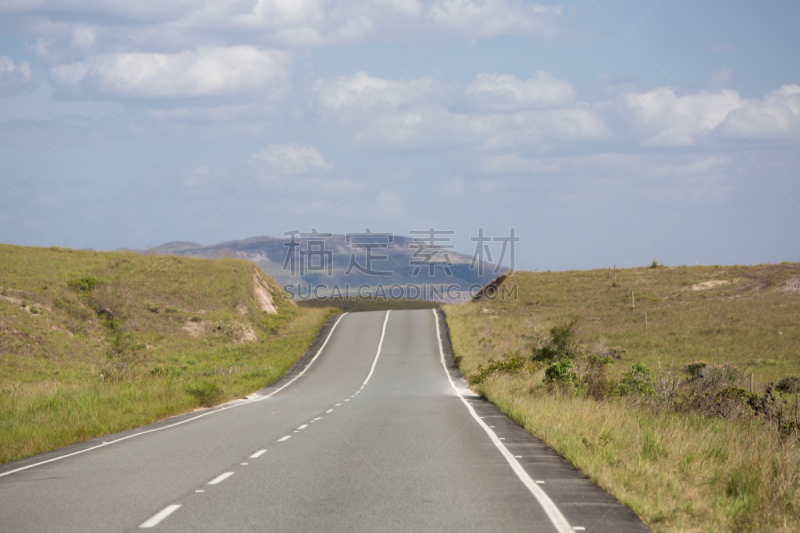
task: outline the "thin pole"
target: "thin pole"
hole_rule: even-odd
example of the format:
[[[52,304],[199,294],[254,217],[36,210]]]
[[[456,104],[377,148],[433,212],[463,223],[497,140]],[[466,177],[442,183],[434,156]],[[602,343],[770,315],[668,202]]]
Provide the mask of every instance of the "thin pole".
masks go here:
[[[645,312],[645,324],[647,330],[648,325],[647,316],[647,312]]]

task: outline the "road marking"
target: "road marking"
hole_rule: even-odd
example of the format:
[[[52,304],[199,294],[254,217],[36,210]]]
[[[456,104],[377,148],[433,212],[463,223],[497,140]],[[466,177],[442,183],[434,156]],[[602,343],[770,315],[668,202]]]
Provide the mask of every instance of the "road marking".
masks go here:
[[[143,523],[138,527],[143,528],[151,528],[155,526],[160,522],[166,518],[176,510],[182,506],[179,504],[174,504],[168,506],[159,512]]]
[[[545,484],[545,481],[538,480],[534,483],[541,484]]]
[[[311,421],[314,422],[312,421],[317,421],[323,418],[321,417],[316,417],[316,418]]]
[[[144,431],[123,437],[81,450],[11,470],[6,472],[0,473],[0,478],[5,476],[21,471],[76,455],[84,453],[135,437],[175,427],[198,419],[206,416],[251,403],[265,400],[276,394],[290,385],[307,371],[319,356],[331,338],[334,331],[345,315],[349,314],[345,311],[336,321],[330,331],[325,341],[312,359],[300,373],[284,385],[267,395],[261,396],[248,400],[205,412],[197,416],[169,425]]]
[[[573,530],[578,531],[585,531],[585,527],[579,526],[575,526],[577,527],[573,527]]]
[[[522,458],[522,456],[513,456],[518,459],[518,458]]]
[[[283,437],[279,439],[278,438],[278,442],[283,442],[291,438],[291,435],[288,435]]]
[[[327,409],[326,413],[331,413],[334,409],[332,408],[328,410]]]
[[[477,414],[472,406],[460,393],[448,370],[445,360],[439,324],[439,319],[435,309],[431,310],[435,316],[437,338],[439,343],[440,361],[450,383],[457,395],[467,408],[471,415],[486,432],[492,441],[507,461],[518,477],[538,501],[559,533],[569,533],[573,531],[568,522],[559,509],[543,490],[538,486],[495,434]]]
[[[268,450],[264,449],[256,452],[248,458],[257,458],[264,454],[264,453]]]
[[[195,490],[195,493],[204,493],[204,490],[202,489],[197,489],[199,490]]]
[[[348,399],[345,399],[344,402],[346,402],[350,401],[349,397]]]
[[[300,430],[304,429],[309,426],[308,425],[308,424],[304,424],[295,429]]]
[[[341,403],[337,403],[337,404],[334,405],[336,406],[341,406],[342,404]]]
[[[250,464],[248,463],[241,463],[242,466],[246,466]]]
[[[220,483],[234,474],[234,472],[227,472],[218,476],[212,480],[207,483],[209,485],[215,485]]]
[[[368,383],[370,379],[373,374],[375,367],[381,352],[382,344],[384,340],[387,325],[390,313],[390,309],[386,314],[382,329],[382,331],[378,346],[375,357],[372,364],[370,371],[366,378],[362,384],[362,388]]]

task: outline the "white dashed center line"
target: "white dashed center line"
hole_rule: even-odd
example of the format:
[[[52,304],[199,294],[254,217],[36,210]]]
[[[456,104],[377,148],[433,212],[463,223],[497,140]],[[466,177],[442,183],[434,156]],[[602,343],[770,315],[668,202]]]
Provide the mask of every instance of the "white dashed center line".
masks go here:
[[[143,523],[138,527],[143,528],[151,528],[155,526],[171,514],[176,510],[182,506],[179,504],[174,504],[168,506]]]
[[[291,435],[288,435],[283,437],[279,439],[278,438],[278,442],[283,442],[291,438]]]
[[[257,458],[264,454],[267,450],[265,449],[255,452],[252,456],[251,454],[250,458]]]
[[[337,404],[334,405],[336,406],[341,406],[342,404],[341,403],[337,403]]]
[[[331,413],[334,409],[332,408],[328,410],[327,409],[326,413]]]
[[[307,426],[308,428],[308,424],[304,424],[302,425],[297,428],[297,430],[301,430],[306,428]]]
[[[317,421],[323,418],[321,417],[317,417],[314,419],[312,419],[312,422]]]
[[[209,485],[213,485],[218,484],[220,483],[234,474],[234,472],[227,472],[218,476],[212,480],[207,483]]]

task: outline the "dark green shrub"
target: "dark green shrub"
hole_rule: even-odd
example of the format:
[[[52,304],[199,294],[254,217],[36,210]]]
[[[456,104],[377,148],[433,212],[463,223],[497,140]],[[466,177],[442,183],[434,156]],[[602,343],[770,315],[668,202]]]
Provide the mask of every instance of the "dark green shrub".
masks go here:
[[[632,394],[646,396],[652,396],[655,392],[655,384],[652,371],[645,365],[637,362],[633,364],[630,371],[623,374],[618,387],[621,394],[625,395]]]
[[[578,320],[576,319],[561,325],[553,326],[550,330],[550,336],[541,347],[536,348],[533,352],[531,359],[535,361],[539,361],[547,363],[564,360],[573,359],[580,353],[577,343],[576,337],[577,331],[576,325]]]
[[[71,280],[67,283],[68,287],[76,292],[81,293],[85,293],[90,292],[99,284],[99,280],[91,276],[87,276]]]
[[[565,360],[550,364],[545,370],[544,383],[552,385],[570,385],[575,383],[578,379],[578,375],[571,370],[573,366],[571,361]]]
[[[779,381],[775,387],[779,392],[788,393],[796,393],[800,392],[800,377],[789,375],[791,376],[786,376]]]

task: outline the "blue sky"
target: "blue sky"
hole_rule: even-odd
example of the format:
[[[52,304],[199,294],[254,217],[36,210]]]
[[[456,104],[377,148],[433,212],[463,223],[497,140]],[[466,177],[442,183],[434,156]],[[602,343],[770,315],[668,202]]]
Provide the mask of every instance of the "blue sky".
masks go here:
[[[494,237],[517,232],[516,268],[554,270],[649,264],[655,256],[666,265],[800,261],[800,60],[800,5],[796,2],[751,2],[603,1],[536,3],[508,0],[389,0],[334,2],[324,0],[158,1],[8,0],[0,4],[0,202],[0,242],[102,249],[141,248],[177,240],[206,244],[313,227],[335,234],[370,229],[403,234],[432,227],[455,231],[456,250],[471,254],[478,227]]]

